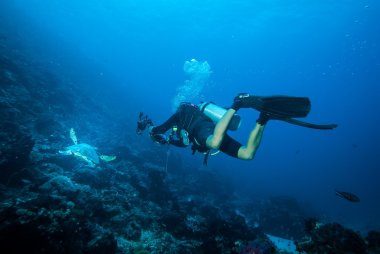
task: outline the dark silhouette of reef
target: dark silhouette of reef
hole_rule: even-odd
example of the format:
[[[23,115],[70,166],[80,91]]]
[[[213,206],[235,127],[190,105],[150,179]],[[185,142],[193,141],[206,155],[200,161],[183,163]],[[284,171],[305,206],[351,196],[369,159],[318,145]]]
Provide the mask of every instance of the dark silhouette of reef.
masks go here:
[[[265,233],[296,240],[298,249],[311,253],[379,253],[380,237],[378,232],[370,232],[366,238],[338,224],[327,224],[317,227],[317,221],[307,220],[305,231],[304,221],[307,215],[295,199],[288,197],[274,197],[264,202],[251,199],[247,200],[235,195],[233,187],[218,172],[185,168],[185,163],[178,154],[171,153],[166,166],[167,151],[147,143],[142,149],[134,131],[135,122],[121,123],[120,114],[115,110],[107,110],[107,101],[81,90],[79,85],[68,82],[57,73],[7,45],[0,35],[0,214],[0,253],[259,253],[263,254],[281,253]],[[58,151],[73,144],[69,136],[69,128],[74,128],[81,142],[85,142],[97,147],[99,153],[116,155],[117,159],[108,163],[102,161],[94,168],[75,157],[59,155]],[[126,124],[132,126],[130,134],[120,138]]]
[[[310,218],[305,221],[306,235],[302,240],[296,241],[297,250],[300,252],[313,253],[325,253],[329,254],[342,253],[363,253],[361,254],[370,253],[379,253],[380,249],[380,236],[379,232],[371,231],[368,234],[367,238],[362,238],[359,233],[353,231],[353,230],[345,228],[341,225],[337,223],[322,224],[314,218]]]

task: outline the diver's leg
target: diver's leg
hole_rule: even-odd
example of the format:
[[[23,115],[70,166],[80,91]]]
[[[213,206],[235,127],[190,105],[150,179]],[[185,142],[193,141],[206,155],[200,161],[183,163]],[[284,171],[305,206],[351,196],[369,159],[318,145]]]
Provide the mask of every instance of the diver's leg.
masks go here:
[[[220,146],[227,130],[228,126],[236,111],[236,110],[230,108],[218,122],[215,127],[213,134],[208,137],[206,141],[206,144],[208,148],[213,149],[219,149]]]
[[[238,151],[238,157],[239,159],[248,160],[252,160],[254,157],[260,145],[264,130],[265,126],[259,123],[257,123],[255,127],[251,132],[248,139],[247,144],[246,146],[242,146]]]
[[[206,141],[206,146],[211,149],[219,149],[220,145],[221,145],[229,124],[231,120],[236,112],[238,110],[241,108],[246,106],[246,98],[249,98],[249,94],[242,93],[237,96],[236,96],[233,103],[231,107],[218,122],[215,127],[213,134],[208,137]]]

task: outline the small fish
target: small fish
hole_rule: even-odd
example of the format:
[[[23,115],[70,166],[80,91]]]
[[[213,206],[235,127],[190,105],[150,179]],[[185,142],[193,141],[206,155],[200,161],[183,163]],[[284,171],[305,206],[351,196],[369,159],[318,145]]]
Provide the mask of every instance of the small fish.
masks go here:
[[[360,202],[360,201],[359,197],[352,193],[340,191],[335,190],[336,195],[347,200],[351,202]]]

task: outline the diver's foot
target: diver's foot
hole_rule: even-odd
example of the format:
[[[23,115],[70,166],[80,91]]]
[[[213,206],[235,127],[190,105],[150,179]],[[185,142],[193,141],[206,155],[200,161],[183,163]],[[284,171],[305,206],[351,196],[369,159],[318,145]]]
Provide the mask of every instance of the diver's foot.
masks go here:
[[[234,101],[231,107],[233,109],[237,111],[238,110],[241,108],[249,108],[251,107],[251,103],[252,99],[251,100],[251,95],[247,93],[239,93],[234,99]]]
[[[255,121],[259,124],[263,126],[271,119],[272,119],[269,114],[265,113],[261,112],[263,113],[260,113],[259,118]]]

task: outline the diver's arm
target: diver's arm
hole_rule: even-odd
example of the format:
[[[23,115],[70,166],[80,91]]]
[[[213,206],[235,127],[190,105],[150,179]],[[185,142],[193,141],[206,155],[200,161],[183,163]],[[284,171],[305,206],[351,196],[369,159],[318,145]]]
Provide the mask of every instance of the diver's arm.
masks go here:
[[[179,114],[178,112],[174,114],[169,118],[169,119],[162,124],[158,126],[155,126],[151,127],[150,132],[151,135],[159,134],[163,134],[170,129],[175,125],[178,123],[179,119]]]
[[[149,128],[149,132],[151,139],[155,142],[159,144],[170,144],[170,140],[164,133],[168,131],[173,126],[178,122],[179,118],[179,114],[178,112],[174,114],[169,118],[169,119],[162,124],[158,126],[152,126]]]

